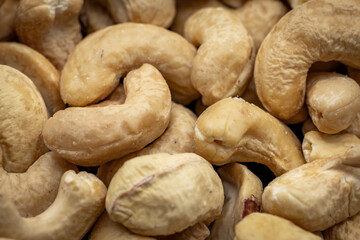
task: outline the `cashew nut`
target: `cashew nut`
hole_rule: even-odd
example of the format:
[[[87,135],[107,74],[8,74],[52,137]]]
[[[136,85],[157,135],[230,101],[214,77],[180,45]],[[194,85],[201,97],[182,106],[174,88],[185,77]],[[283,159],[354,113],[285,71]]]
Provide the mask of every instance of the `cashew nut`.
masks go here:
[[[222,8],[206,8],[198,11],[189,18],[185,25],[185,37],[196,46],[200,46],[192,63],[191,74],[191,80],[194,86],[201,94],[204,105],[210,105],[226,97],[241,95],[245,90],[251,77],[255,58],[255,51],[251,37],[239,19],[232,13]]]
[[[357,0],[331,1],[333,0],[318,0],[316,1],[310,1],[301,5],[282,17],[262,43],[256,58],[255,69],[254,73],[257,92],[260,99],[267,110],[273,115],[282,119],[289,119],[299,111],[303,105],[305,96],[306,78],[308,70],[313,63],[319,61],[326,61],[336,60],[351,66],[360,68],[360,44],[357,44],[357,37],[360,33],[354,18],[360,16],[360,5]]]
[[[357,214],[350,218],[349,218],[342,222],[324,231],[324,239],[327,240],[345,240],[358,239],[360,235],[359,225],[360,223],[360,213],[357,213]]]
[[[15,24],[16,12],[19,2],[19,0],[4,0],[0,1],[0,27],[1,25],[0,32],[0,41],[9,40],[14,38],[16,34],[15,33]]]
[[[74,107],[59,111],[50,119],[46,123],[43,130],[43,136],[45,144],[52,150],[69,161],[81,166],[97,166],[113,159],[119,158],[127,154],[141,149],[161,135],[167,126],[169,121],[171,105],[171,98],[169,89],[162,75],[152,65],[146,64],[136,70],[129,72],[124,81],[124,85],[127,96],[125,103],[120,105],[111,105],[100,107]]]
[[[277,176],[282,174],[305,163],[304,159],[301,152],[301,145],[299,141],[293,133],[288,127],[272,116],[254,105],[246,102],[240,98],[227,98],[216,103],[205,110],[198,118],[195,129],[195,138],[194,142],[195,152],[205,158],[211,163],[215,165],[221,165],[232,162],[256,162],[264,164]]]
[[[41,134],[44,124],[48,117],[48,113],[43,100],[39,92],[32,81],[22,73],[15,69],[4,65],[0,65],[0,142],[3,154],[3,166],[6,171],[11,172],[23,172],[41,155],[47,150],[43,142]]]
[[[111,17],[104,7],[95,0],[84,0],[83,8],[82,9],[80,13],[80,20],[85,29],[86,33],[89,34],[98,30],[102,29],[106,27],[114,24],[114,23]]]

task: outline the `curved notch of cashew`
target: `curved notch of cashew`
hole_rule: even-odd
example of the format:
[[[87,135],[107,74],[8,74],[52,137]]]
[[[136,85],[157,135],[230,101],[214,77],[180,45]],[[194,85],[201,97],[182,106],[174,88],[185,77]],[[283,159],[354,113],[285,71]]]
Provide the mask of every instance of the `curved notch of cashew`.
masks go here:
[[[302,155],[300,142],[288,127],[272,116],[254,105],[247,103],[243,99],[233,98],[227,98],[216,103],[205,110],[198,119],[195,128],[195,153],[201,155],[211,163],[217,165],[221,165],[232,162],[258,162],[266,165],[278,176],[305,163]]]
[[[223,98],[240,95],[245,91],[251,77],[255,58],[255,51],[251,37],[239,19],[232,13],[222,8],[207,8],[198,11],[189,18],[185,25],[185,37],[196,46],[200,46],[192,63],[191,76],[191,80],[194,86],[202,94],[202,102],[206,105],[210,105]]]
[[[274,240],[321,240],[321,237],[318,236],[299,227],[290,221],[286,219],[274,215],[263,213],[253,213],[236,225],[236,236],[235,240],[264,240],[262,239]]]
[[[0,144],[3,154],[3,166],[6,171],[11,172],[23,172],[42,154],[46,151],[41,134],[44,125],[48,117],[46,106],[39,92],[33,82],[27,77],[16,69],[0,64]]]
[[[78,17],[84,0],[21,0],[19,6],[17,13],[16,32],[20,41],[40,52],[50,60],[58,70],[62,69],[66,61],[68,56],[73,50],[75,46],[82,38]]]
[[[14,38],[16,34],[15,33],[15,27],[16,11],[19,4],[19,0],[3,0],[1,1],[0,2],[0,17],[1,15],[0,22],[0,27],[1,25],[0,34],[0,41],[8,40]]]
[[[93,32],[97,31],[106,27],[114,24],[114,22],[111,17],[110,15],[104,7],[96,0],[85,0],[84,3],[82,10],[81,8],[80,16],[80,20],[85,29],[86,33],[89,34]]]
[[[125,23],[123,24],[115,25],[96,32],[79,43],[65,65],[62,73],[60,85],[61,96],[65,103],[74,106],[84,106],[88,104],[97,102],[107,96],[117,85],[120,77],[131,70],[140,66],[144,63],[148,63],[152,64],[162,73],[170,88],[174,100],[184,104],[189,103],[198,97],[198,94],[191,84],[190,75],[191,62],[195,55],[196,51],[192,45],[179,35],[157,26],[132,23]]]
[[[360,225],[360,213],[357,213],[357,214],[350,218],[349,218],[342,222],[324,231],[323,236],[324,234],[324,240],[343,240],[358,239],[360,234],[359,223]]]
[[[213,222],[210,235],[209,240],[234,239],[235,237],[235,225],[248,215],[254,212],[259,212],[261,208],[261,198],[263,190],[262,183],[259,178],[250,171],[246,166],[236,163],[232,163],[218,169],[218,171],[223,184],[225,196],[225,203],[220,217]]]
[[[5,198],[0,196],[0,235],[6,237],[31,240],[34,239],[81,239],[90,228],[97,218],[104,211],[104,201],[106,193],[106,188],[101,181],[91,174],[85,172],[81,172],[77,174],[71,170],[65,173],[62,177],[57,197],[51,206],[44,213],[32,218],[21,218],[13,204]]]
[[[358,190],[360,187],[360,148],[351,148],[343,155],[338,155],[331,158],[320,159],[303,165],[286,173],[272,181],[264,190],[262,201],[264,211],[276,215],[283,217],[293,222],[299,226],[310,231],[322,231],[354,215],[360,211],[360,193]]]
[[[125,79],[124,84],[127,97],[124,104],[118,105],[111,105],[100,107],[74,107],[59,111],[51,118],[46,123],[43,132],[44,141],[48,148],[57,153],[64,158],[78,165],[87,166],[97,166],[110,160],[118,158],[135,151],[141,149],[161,135],[168,125],[170,115],[171,103],[171,98],[169,88],[161,74],[152,66],[145,63],[142,67],[129,73]]]
[[[357,0],[334,1],[330,0],[317,0],[308,2],[294,9],[283,17],[279,21],[264,40],[260,48],[256,59],[254,75],[257,92],[261,101],[267,110],[273,115],[282,119],[289,119],[299,111],[304,104],[307,74],[310,67],[314,62],[321,61],[325,62],[333,60],[339,61],[347,65],[360,67],[360,45],[355,40],[360,34],[359,27],[353,23],[358,21],[353,16],[359,17],[360,21],[360,6]]]
[[[11,42],[2,42],[0,45],[0,64],[7,65],[11,67],[15,68],[23,73],[31,79],[41,94],[44,100],[50,115],[53,115],[57,111],[66,107],[62,100],[60,96],[59,84],[60,78],[58,71],[55,68],[45,57],[36,51],[25,45],[19,43]]]

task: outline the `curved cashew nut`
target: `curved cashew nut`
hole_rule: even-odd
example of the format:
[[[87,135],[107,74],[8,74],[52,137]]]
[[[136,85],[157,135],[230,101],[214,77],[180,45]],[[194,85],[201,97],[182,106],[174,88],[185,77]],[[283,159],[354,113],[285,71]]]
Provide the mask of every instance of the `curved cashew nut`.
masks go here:
[[[359,226],[360,222],[360,213],[357,213],[357,214],[350,218],[349,218],[342,222],[324,231],[324,239],[327,240],[343,240],[358,239],[358,238],[360,234]]]
[[[21,0],[19,6],[17,13],[16,32],[20,41],[40,52],[50,60],[58,70],[62,69],[66,61],[68,56],[73,50],[75,46],[82,38],[78,17],[84,0]]]
[[[196,52],[195,48],[188,42],[177,34],[157,26],[132,23],[125,23],[123,24],[115,25],[96,32],[82,41],[75,49],[69,58],[63,70],[61,78],[60,87],[61,95],[64,102],[74,106],[84,106],[88,104],[97,102],[107,96],[117,85],[120,77],[131,70],[145,63],[153,64],[163,75],[169,86],[174,100],[184,104],[187,104],[198,97],[198,94],[191,84],[190,77],[191,62]],[[154,38],[154,42],[149,40]]]
[[[243,99],[229,98],[220,101],[206,109],[198,119],[195,128],[195,153],[201,155],[211,163],[215,165],[221,165],[232,162],[256,162],[264,164],[277,176],[282,174],[305,163],[302,155],[300,142],[288,127],[272,116],[254,105],[247,103]]]
[[[318,0],[306,3],[294,9],[283,17],[278,22],[263,42],[256,58],[254,75],[257,92],[261,101],[267,110],[273,115],[282,119],[288,119],[295,115],[301,108],[304,103],[307,71],[313,63],[319,61],[327,61],[336,60],[348,65],[360,68],[360,45],[355,40],[360,34],[359,28],[353,23],[357,21],[353,16],[360,17],[360,5],[357,0],[331,1],[333,0]]]
[[[31,240],[36,239],[52,239],[56,240],[65,239],[81,239],[90,228],[97,218],[104,211],[104,201],[106,193],[106,188],[101,181],[91,174],[85,172],[81,172],[77,174],[71,170],[65,173],[62,178],[57,196],[53,204],[44,212],[36,217],[28,218],[21,218],[13,204],[0,195],[0,235],[6,237]]]
[[[60,78],[58,71],[55,68],[46,58],[36,51],[25,45],[13,42],[2,42],[0,45],[0,64],[7,65],[17,69],[23,73],[31,79],[41,94],[44,100],[50,115],[52,115],[57,111],[66,107],[62,100],[60,96],[59,84]]]
[[[201,94],[204,105],[210,105],[225,97],[241,95],[245,90],[251,77],[255,58],[255,52],[252,39],[243,25],[234,14],[222,8],[207,8],[198,11],[189,18],[185,25],[185,37],[196,46],[200,46],[192,63],[191,76],[191,80],[194,86]]]
[[[262,198],[263,210],[266,212],[283,217],[293,222],[297,225],[309,231],[322,231],[354,215],[360,211],[360,193],[358,190],[360,187],[360,148],[351,148],[342,156],[335,156],[330,159],[320,159],[303,165],[286,173],[272,181],[264,190]]]
[[[0,27],[1,25],[0,32],[0,41],[8,40],[14,38],[16,34],[15,33],[15,27],[16,11],[19,4],[19,0],[3,0],[1,1],[0,2],[0,17],[1,15],[0,22]]]
[[[81,166],[97,166],[110,160],[118,158],[130,153],[141,149],[162,134],[168,124],[170,115],[171,103],[171,98],[169,89],[162,75],[152,66],[146,63],[142,67],[129,73],[124,81],[125,90],[128,94],[125,103],[120,105],[110,105],[102,107],[74,107],[59,111],[51,118],[46,123],[43,130],[43,136],[45,144],[52,150],[69,161]]]
[[[0,65],[0,142],[3,154],[3,166],[6,171],[11,172],[24,172],[40,155],[44,153],[46,149],[41,134],[42,130],[48,117],[47,109],[43,100],[40,94],[31,80],[19,71],[13,68],[4,65]]]
[[[210,223],[220,215],[224,200],[224,193],[221,181],[211,165],[203,158],[193,153],[183,153],[171,155],[164,153],[136,157],[126,162],[117,172],[114,176],[109,186],[106,201],[106,208],[112,220],[122,224],[134,233],[153,236],[162,235],[169,235],[183,230],[199,222]]]
[[[114,24],[114,21],[112,19],[110,15],[101,4],[96,1],[98,0],[85,0],[84,3],[83,7],[81,10],[79,19],[84,27],[87,34],[97,31],[106,27]]]
[[[235,225],[251,213],[260,211],[261,205],[261,199],[263,188],[261,180],[245,166],[237,163],[232,163],[218,169],[218,171],[223,184],[225,196],[225,202],[222,211],[221,216],[213,222],[210,235],[209,240],[234,239],[235,237]]]

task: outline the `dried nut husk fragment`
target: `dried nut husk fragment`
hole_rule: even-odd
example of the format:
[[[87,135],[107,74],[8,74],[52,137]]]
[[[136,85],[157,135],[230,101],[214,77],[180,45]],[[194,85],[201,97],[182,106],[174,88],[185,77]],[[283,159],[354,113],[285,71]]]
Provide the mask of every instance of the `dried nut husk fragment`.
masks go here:
[[[360,233],[359,224],[360,226],[360,213],[357,213],[357,214],[350,218],[349,218],[342,222],[324,231],[323,236],[324,234],[324,240],[346,240],[359,239]]]
[[[224,200],[224,193],[221,181],[211,164],[201,157],[193,153],[185,153],[172,155],[164,153],[136,157],[126,162],[114,176],[109,186],[106,201],[106,208],[112,220],[121,223],[131,231],[143,235],[151,236],[168,235],[182,231],[188,227],[200,222],[210,223],[220,215]]]

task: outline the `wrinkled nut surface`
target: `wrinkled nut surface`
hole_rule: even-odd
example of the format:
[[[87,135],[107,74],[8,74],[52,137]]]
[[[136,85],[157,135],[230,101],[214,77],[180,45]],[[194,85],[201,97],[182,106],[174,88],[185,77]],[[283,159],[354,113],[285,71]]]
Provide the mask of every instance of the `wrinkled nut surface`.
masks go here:
[[[144,63],[153,64],[161,73],[167,81],[171,91],[172,96],[174,100],[183,104],[187,104],[198,97],[198,93],[191,84],[190,75],[191,62],[195,55],[196,51],[192,45],[179,35],[163,28],[151,25],[132,23],[126,23],[115,25],[96,32],[89,36],[79,43],[69,58],[62,72],[60,87],[61,96],[65,103],[74,106],[84,106],[91,103],[95,103],[104,98],[117,86],[120,77],[131,70],[140,66]]]
[[[195,129],[195,138],[194,142],[195,152],[205,158],[211,163],[215,165],[222,165],[232,162],[256,162],[264,164],[277,176],[282,174],[305,163],[304,159],[301,152],[301,145],[299,141],[293,133],[288,127],[272,116],[256,106],[246,102],[240,98],[227,98],[216,103],[205,110],[198,118]]]
[[[221,216],[212,223],[211,234],[209,240],[235,239],[235,225],[248,215],[254,212],[259,212],[261,208],[261,199],[263,188],[261,180],[249,170],[246,166],[236,163],[232,163],[218,169],[224,189],[225,197],[225,201]]]
[[[26,45],[14,42],[0,42],[0,64],[7,65],[20,71],[32,80],[35,85],[41,94],[44,100],[50,115],[53,115],[57,111],[66,107],[61,98],[59,87],[60,75],[54,66],[42,55]]]
[[[290,221],[286,219],[274,215],[263,213],[253,213],[248,216],[239,223],[237,225],[235,230],[236,232],[236,240],[261,240],[265,239],[270,240],[321,240],[322,238],[318,236],[299,227]]]
[[[264,211],[276,215],[283,217],[293,222],[299,226],[309,231],[322,231],[358,213],[360,209],[360,193],[358,190],[360,187],[360,183],[359,179],[360,175],[360,148],[352,148],[341,156],[335,156],[330,159],[320,159],[303,165],[286,173],[272,181],[264,190],[262,201]]]
[[[359,227],[360,221],[360,213],[357,213],[357,214],[350,218],[349,218],[342,222],[324,231],[324,239],[327,240],[344,240],[359,239],[360,235],[360,231]]]
[[[168,125],[169,121],[171,105],[171,98],[169,89],[162,75],[152,65],[146,64],[136,70],[130,71],[124,81],[124,85],[127,96],[124,104],[99,107],[74,107],[59,111],[51,118],[46,123],[43,132],[44,141],[47,147],[69,161],[81,166],[97,166],[113,159],[119,158],[127,154],[141,149],[161,135]]]
[[[48,117],[46,106],[39,92],[33,82],[27,77],[16,69],[0,64],[0,144],[3,154],[3,168],[9,172],[25,172],[32,163],[41,155],[46,151],[41,134],[43,127]]]
[[[86,172],[81,172],[77,174],[71,170],[65,173],[62,178],[57,196],[55,200],[47,210],[38,216],[30,218],[22,218],[20,216],[12,203],[0,195],[0,236],[18,239],[26,239],[30,240],[49,239],[59,240],[64,239],[81,239],[91,227],[98,217],[104,211],[104,201],[106,193],[106,188],[100,180],[93,175]]]
[[[106,201],[106,207],[111,219],[122,224],[134,233],[153,236],[162,235],[169,235],[183,230],[190,226],[200,222],[210,223],[220,215],[224,200],[224,193],[221,181],[211,165],[204,158],[192,153],[185,153],[172,155],[164,153],[136,157],[126,162],[118,171],[113,178],[109,186]]]
[[[240,95],[245,91],[251,77],[255,58],[255,51],[251,37],[239,19],[229,11],[222,8],[208,8],[197,11],[187,21],[185,25],[185,37],[196,46],[199,46],[197,53],[192,63],[191,74],[191,80],[194,86],[201,94],[204,105],[210,105],[218,101],[223,98]]]
[[[330,134],[335,134],[349,127],[356,116],[359,111],[360,113],[360,87],[357,82],[347,76],[335,73],[312,73],[308,75],[308,81],[306,97],[306,102],[312,122],[313,122],[319,131]]]
[[[80,13],[80,20],[85,29],[86,33],[89,34],[98,30],[102,29],[106,27],[114,24],[114,22],[111,17],[110,15],[105,8],[99,2],[98,4],[98,0],[84,0],[84,3]]]
[[[342,1],[322,0],[308,2],[294,9],[283,17],[279,21],[264,40],[260,48],[256,59],[254,75],[257,92],[261,101],[267,110],[273,115],[281,119],[288,119],[295,115],[302,107],[304,103],[307,73],[310,67],[314,62],[321,61],[325,62],[333,60],[339,61],[347,65],[360,68],[360,45],[357,39],[360,34],[358,26],[353,22],[360,22],[353,18],[360,17],[360,5],[358,0],[346,0]]]
[[[0,32],[0,41],[8,40],[14,38],[16,34],[15,31],[15,26],[16,12],[19,2],[19,0],[2,0],[4,1],[0,1],[0,17],[1,15],[0,22],[0,27],[1,25]]]

